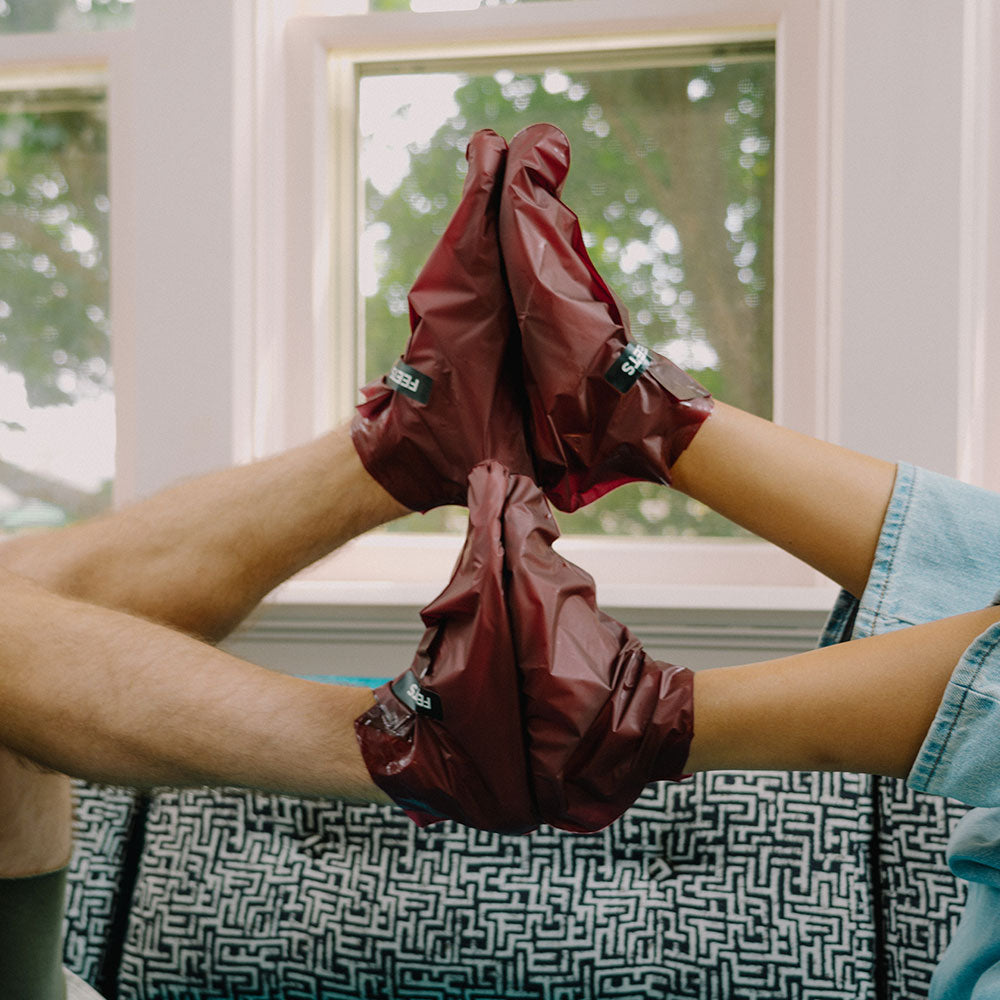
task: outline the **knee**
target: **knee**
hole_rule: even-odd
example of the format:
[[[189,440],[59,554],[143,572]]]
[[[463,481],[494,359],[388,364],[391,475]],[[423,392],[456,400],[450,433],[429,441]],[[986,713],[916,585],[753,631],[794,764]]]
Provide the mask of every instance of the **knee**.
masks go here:
[[[41,767],[0,744],[0,877],[17,877],[43,873],[64,866],[69,860],[72,847],[72,798],[69,778]]]

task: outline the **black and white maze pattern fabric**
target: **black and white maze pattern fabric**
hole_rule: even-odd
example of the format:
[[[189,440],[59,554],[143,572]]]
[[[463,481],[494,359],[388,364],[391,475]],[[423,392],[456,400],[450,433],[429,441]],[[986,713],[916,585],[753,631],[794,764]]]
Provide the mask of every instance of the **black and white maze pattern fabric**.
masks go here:
[[[66,913],[64,923],[64,964],[90,983],[95,982],[101,970],[114,915],[119,904],[126,843],[131,830],[137,799],[132,790],[94,785],[74,780],[74,850],[67,881]]]
[[[933,970],[958,924],[966,894],[966,884],[951,874],[945,862],[946,845],[951,832],[969,807],[954,801],[916,793],[906,787],[905,782],[892,779],[880,779],[878,793],[881,815],[879,846],[887,962],[887,1000],[919,1000],[927,996]]]
[[[874,939],[869,857],[872,830],[869,779],[853,775],[746,773],[700,775],[687,783],[650,788],[627,815],[601,834],[580,837],[547,829],[529,837],[502,837],[444,824],[420,831],[395,809],[312,802],[240,792],[163,792],[153,799],[119,981],[119,1000],[364,1000],[626,1000],[680,998],[711,1000],[819,1000],[873,997]]]

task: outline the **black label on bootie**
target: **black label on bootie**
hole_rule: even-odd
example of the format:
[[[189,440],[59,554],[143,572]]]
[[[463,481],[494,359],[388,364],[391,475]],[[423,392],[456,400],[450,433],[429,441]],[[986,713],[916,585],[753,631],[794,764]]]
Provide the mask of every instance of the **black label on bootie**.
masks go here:
[[[391,388],[420,403],[426,404],[429,398],[433,382],[431,378],[399,359],[385,377],[386,384]]]
[[[642,374],[652,363],[652,358],[648,349],[641,345],[629,343],[605,374],[605,378],[615,389],[624,394],[631,388]]]
[[[410,669],[393,683],[391,688],[396,697],[413,710],[420,714],[427,715],[438,720],[443,719],[443,711],[440,697],[434,692],[424,689],[420,686],[414,673]]]

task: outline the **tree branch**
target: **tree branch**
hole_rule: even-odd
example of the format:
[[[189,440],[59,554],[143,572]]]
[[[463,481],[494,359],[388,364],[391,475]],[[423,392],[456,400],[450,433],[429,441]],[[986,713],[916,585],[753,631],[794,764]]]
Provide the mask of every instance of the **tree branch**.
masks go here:
[[[92,516],[104,510],[107,505],[107,498],[103,490],[93,493],[88,493],[66,482],[27,470],[6,461],[0,459],[0,484],[20,496],[33,498],[48,503],[65,510],[71,519],[80,519]]]

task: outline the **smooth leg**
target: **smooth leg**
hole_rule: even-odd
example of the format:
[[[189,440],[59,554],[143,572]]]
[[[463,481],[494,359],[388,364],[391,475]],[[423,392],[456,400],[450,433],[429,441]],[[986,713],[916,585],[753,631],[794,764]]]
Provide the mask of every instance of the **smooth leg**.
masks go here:
[[[22,537],[0,545],[0,565],[62,594],[157,621],[213,642],[223,638],[279,583],[357,535],[408,512],[365,472],[345,427],[308,444],[266,460],[193,479],[109,515],[47,535]]]
[[[855,596],[860,597],[867,580],[895,478],[895,465],[797,433],[716,401],[716,407],[672,468],[673,486],[817,569]]]
[[[789,770],[836,770],[904,777],[908,774],[932,722],[956,663],[974,639],[1000,618],[1000,608],[991,608],[771,661],[697,672],[694,681],[695,734],[686,770],[742,769]]]

